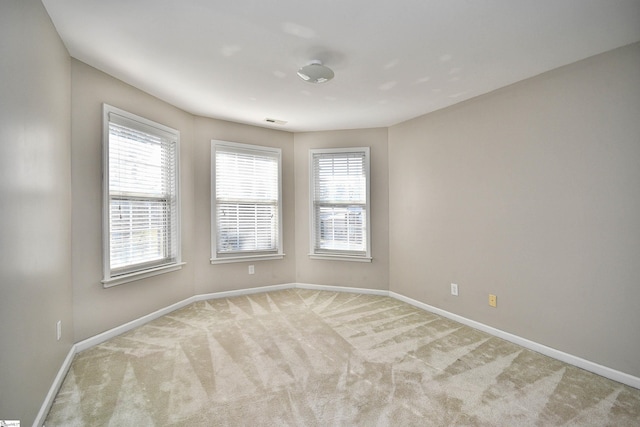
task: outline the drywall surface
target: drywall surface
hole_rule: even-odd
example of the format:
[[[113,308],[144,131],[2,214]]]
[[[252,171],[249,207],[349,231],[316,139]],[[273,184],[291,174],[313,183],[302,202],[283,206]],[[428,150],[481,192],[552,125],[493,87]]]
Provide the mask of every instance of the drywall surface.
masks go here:
[[[72,189],[73,193],[72,232],[73,285],[75,332],[75,341],[79,341],[137,318],[191,296],[194,292],[193,283],[194,261],[193,245],[194,221],[193,128],[194,117],[178,109],[81,62],[73,59],[71,69],[72,91]],[[103,102],[170,127],[180,131],[180,179],[182,258],[186,265],[180,270],[105,289],[101,284],[102,273],[102,110]]]
[[[420,301],[629,374],[640,377],[640,285],[640,64],[640,44],[634,44],[550,72],[472,100],[389,128],[390,243],[390,290]],[[497,308],[488,306],[488,294],[497,294]],[[459,285],[459,297],[450,294],[450,283]]]
[[[388,243],[389,222],[388,167],[387,128],[369,129],[295,133],[295,152],[296,258],[296,282],[302,283],[343,286],[374,289],[388,289],[389,248]],[[361,147],[370,147],[370,158],[371,180],[370,187],[371,197],[370,214],[372,255],[373,259],[371,263],[312,259],[308,256],[310,252],[309,211],[309,149]]]
[[[294,223],[294,183],[293,134],[281,131],[201,117],[195,117],[194,167],[195,179],[195,227],[197,231],[195,237],[195,282],[196,294],[202,294],[294,282],[295,276]],[[211,143],[213,139],[269,147],[280,148],[282,155],[282,169],[283,251],[285,255],[283,259],[240,262],[211,265]],[[247,270],[249,265],[254,265],[254,274],[250,275]]]
[[[20,420],[23,426],[32,424],[53,381],[73,342],[71,270],[70,111],[70,58],[40,0],[9,0],[2,2],[0,16],[0,146],[0,419]],[[62,337],[57,341],[56,321],[61,321]]]
[[[73,258],[74,314],[76,321],[76,342],[197,294],[292,282],[295,277],[293,178],[293,135],[289,133],[194,116],[176,108],[77,60],[72,60],[72,164],[73,204]],[[102,262],[101,208],[102,126],[102,106],[103,102],[179,130],[181,134],[180,175],[182,230],[182,259],[187,263],[181,270],[105,289],[101,286]],[[212,138],[281,148],[283,155],[283,213],[285,258],[281,260],[210,265],[210,147]],[[255,274],[249,276],[247,268],[249,264],[254,264]]]

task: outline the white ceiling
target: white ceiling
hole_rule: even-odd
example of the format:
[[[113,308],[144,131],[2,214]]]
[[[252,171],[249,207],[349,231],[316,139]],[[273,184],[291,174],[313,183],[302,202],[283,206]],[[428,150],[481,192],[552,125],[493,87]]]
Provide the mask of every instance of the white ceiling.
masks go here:
[[[191,113],[204,116],[293,131],[385,127],[445,107],[578,60],[640,40],[640,0],[324,0],[42,0],[71,56]],[[295,75],[298,68],[317,58],[336,72],[335,80],[317,85],[303,82]],[[285,125],[266,124],[265,117],[289,122]]]

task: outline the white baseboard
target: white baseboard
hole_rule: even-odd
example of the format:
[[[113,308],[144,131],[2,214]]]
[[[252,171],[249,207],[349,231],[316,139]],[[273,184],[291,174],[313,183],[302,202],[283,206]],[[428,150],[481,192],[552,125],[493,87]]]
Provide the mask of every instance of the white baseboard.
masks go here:
[[[640,389],[640,378],[613,369],[538,343],[484,324],[429,305],[394,292],[390,291],[389,296],[419,308],[433,313],[497,337],[550,357],[575,366],[599,375],[635,388]]]
[[[305,289],[312,290],[320,290],[338,292],[343,292],[365,294],[375,295],[382,296],[388,296],[389,292],[386,290],[381,290],[362,288],[349,287],[339,286],[331,286],[299,283],[295,283],[295,288]]]
[[[282,285],[275,285],[237,290],[195,295],[146,315],[104,332],[79,342],[75,344],[77,352],[85,350],[147,323],[197,301],[201,301],[210,299],[227,298],[244,295],[295,288],[297,284],[284,284]]]
[[[288,283],[290,284],[275,285],[196,295],[84,340],[73,345],[61,367],[46,397],[33,425],[35,427],[41,426],[70,367],[74,356],[78,353],[108,340],[194,302],[211,299],[226,298],[259,293],[297,288],[303,289],[366,294],[391,297],[414,306],[479,330],[550,357],[578,367],[618,382],[640,389],[640,378],[581,358],[543,345],[498,329],[432,306],[391,291],[351,287],[320,285],[300,283]]]
[[[92,337],[86,339],[75,344],[76,352],[80,352],[106,341],[114,337],[122,334],[137,327],[141,326],[151,321],[178,309],[187,306],[196,300],[196,297],[190,297],[186,299],[136,319],[114,328],[101,333]]]
[[[77,352],[74,344],[69,351],[51,386],[39,411],[34,421],[33,426],[36,427],[43,425],[46,417],[65,378],[67,373],[71,366],[74,357]]]
[[[297,286],[295,285],[297,284],[292,283],[288,284],[276,285],[271,285],[254,288],[250,288],[238,290],[218,292],[214,293],[202,294],[195,296],[195,301],[201,301],[211,299],[228,298],[245,295],[249,295],[259,293],[282,290],[291,289]]]

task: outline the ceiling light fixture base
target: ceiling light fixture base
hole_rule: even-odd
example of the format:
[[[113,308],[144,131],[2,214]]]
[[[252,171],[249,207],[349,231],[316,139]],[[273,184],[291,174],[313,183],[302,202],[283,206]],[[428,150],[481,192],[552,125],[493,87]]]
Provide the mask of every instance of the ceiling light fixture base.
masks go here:
[[[323,65],[320,60],[312,60],[309,64],[302,67],[297,71],[297,75],[306,82],[315,84],[324,83],[334,78],[334,72],[328,67]]]

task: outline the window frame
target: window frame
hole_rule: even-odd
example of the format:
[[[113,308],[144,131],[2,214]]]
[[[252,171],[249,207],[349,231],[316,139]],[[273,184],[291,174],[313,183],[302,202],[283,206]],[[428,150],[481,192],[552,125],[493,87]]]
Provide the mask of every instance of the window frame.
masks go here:
[[[370,183],[371,179],[370,172],[370,147],[350,147],[346,148],[309,149],[309,243],[310,251],[308,255],[310,259],[363,262],[372,262],[371,241],[371,214]],[[365,193],[366,200],[365,207],[365,213],[366,217],[363,234],[366,240],[366,249],[364,254],[350,254],[349,251],[342,250],[338,251],[324,250],[320,252],[316,250],[316,227],[317,219],[315,213],[315,181],[314,158],[314,154],[334,154],[338,155],[344,153],[355,153],[364,154],[364,168],[366,188]]]
[[[210,264],[218,264],[252,261],[273,260],[283,259],[285,255],[283,251],[283,219],[282,196],[282,148],[234,142],[215,139],[211,141],[211,175],[210,179],[211,187],[211,213],[210,217],[211,223],[211,253]],[[257,154],[264,153],[266,157],[276,157],[278,169],[277,176],[278,198],[277,205],[278,215],[277,228],[277,246],[276,250],[268,251],[254,251],[227,253],[218,253],[216,209],[217,205],[216,182],[216,154],[219,149],[222,151],[248,152]]]
[[[185,264],[182,260],[181,247],[181,210],[180,187],[180,131],[110,105],[104,103],[103,107],[102,164],[102,227],[103,278],[101,282],[105,289],[114,286],[174,271],[180,270]],[[111,115],[117,116],[132,124],[131,128],[155,136],[169,137],[169,139],[174,146],[174,177],[173,200],[169,203],[173,205],[175,214],[168,228],[174,229],[174,233],[168,233],[173,250],[170,257],[170,262],[160,263],[154,262],[137,264],[139,268],[123,272],[119,272],[111,267],[111,216],[110,211],[111,205],[110,182],[110,133]],[[150,201],[154,197],[148,197]],[[150,130],[155,132],[146,132]]]

